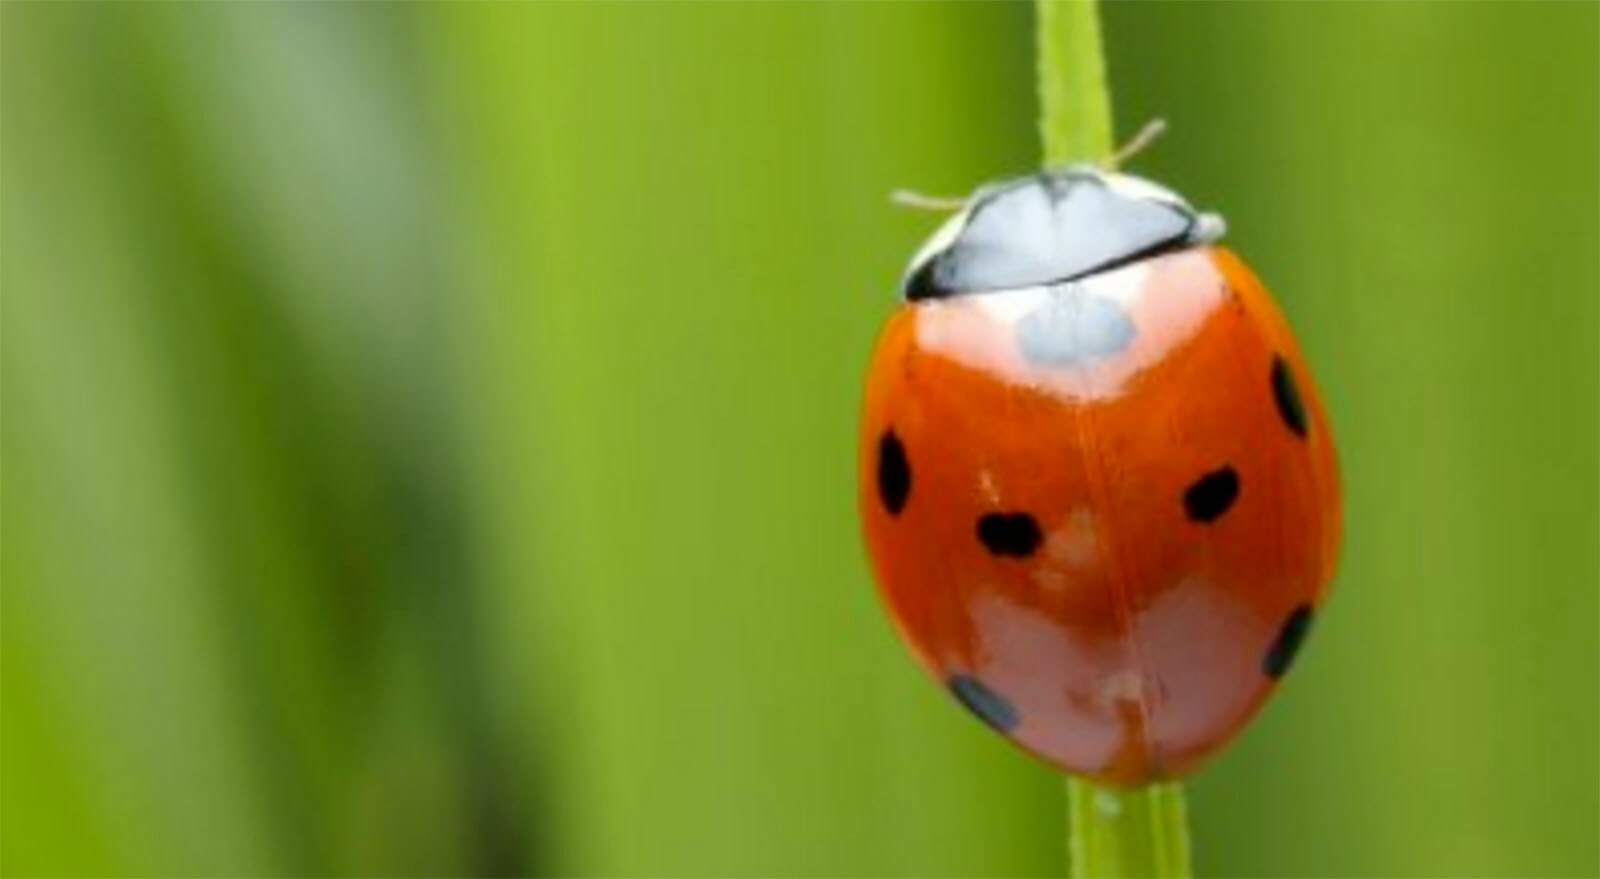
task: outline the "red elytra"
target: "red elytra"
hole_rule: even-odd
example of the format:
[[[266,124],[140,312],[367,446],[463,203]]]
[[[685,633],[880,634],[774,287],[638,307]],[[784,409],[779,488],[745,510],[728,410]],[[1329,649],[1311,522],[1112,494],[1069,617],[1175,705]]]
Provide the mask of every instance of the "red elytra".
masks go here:
[[[1186,774],[1238,733],[1286,671],[1328,589],[1340,535],[1341,511],[1333,440],[1306,365],[1282,315],[1261,284],[1236,255],[1213,244],[1222,224],[1147,181],[1080,167],[981,191],[919,254],[906,283],[907,302],[891,316],[877,343],[867,377],[859,450],[861,516],[880,591],[902,636],[920,663],[973,712],[1022,747],[1059,768],[1108,784],[1133,785]]]

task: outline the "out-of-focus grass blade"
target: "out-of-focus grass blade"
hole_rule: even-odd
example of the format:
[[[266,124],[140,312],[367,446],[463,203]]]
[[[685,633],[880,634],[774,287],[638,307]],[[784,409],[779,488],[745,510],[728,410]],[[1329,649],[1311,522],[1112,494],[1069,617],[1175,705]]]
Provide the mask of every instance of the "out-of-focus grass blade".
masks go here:
[[[249,6],[11,7],[5,8],[5,267],[6,849],[7,872],[230,873],[525,870],[506,824],[507,799],[485,766],[498,765],[474,690],[473,582],[459,531],[441,301],[419,104],[407,81],[405,16],[381,8]]]

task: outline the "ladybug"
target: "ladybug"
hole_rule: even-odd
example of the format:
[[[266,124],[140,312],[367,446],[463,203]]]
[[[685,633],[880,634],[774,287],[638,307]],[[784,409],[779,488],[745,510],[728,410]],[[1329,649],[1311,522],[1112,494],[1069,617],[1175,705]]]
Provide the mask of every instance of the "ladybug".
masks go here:
[[[1328,592],[1340,536],[1341,508],[1333,439],[1304,358],[1268,291],[1239,257],[1217,244],[1225,225],[1160,184],[1084,163],[982,187],[920,248],[903,279],[902,302],[880,333],[867,374],[858,450],[860,514],[879,590],[902,637],[920,663],[970,712],[1038,758],[1103,784],[1131,786],[1187,774],[1237,733],[1287,672]]]

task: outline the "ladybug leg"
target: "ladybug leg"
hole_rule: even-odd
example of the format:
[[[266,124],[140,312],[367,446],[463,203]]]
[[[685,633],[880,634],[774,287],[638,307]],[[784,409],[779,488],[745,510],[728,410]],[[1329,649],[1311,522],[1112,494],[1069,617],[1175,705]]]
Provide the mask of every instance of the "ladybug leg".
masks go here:
[[[1102,167],[1108,170],[1115,170],[1128,160],[1143,150],[1166,130],[1167,124],[1164,119],[1156,118],[1146,123],[1133,137],[1102,162]]]
[[[949,212],[959,210],[967,204],[967,198],[940,196],[933,196],[906,189],[897,189],[890,193],[890,201],[898,206],[927,211]]]

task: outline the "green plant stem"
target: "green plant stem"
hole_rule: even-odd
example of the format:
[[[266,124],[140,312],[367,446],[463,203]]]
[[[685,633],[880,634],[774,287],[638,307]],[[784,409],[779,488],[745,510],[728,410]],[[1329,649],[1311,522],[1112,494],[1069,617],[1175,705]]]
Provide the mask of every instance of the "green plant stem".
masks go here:
[[[1114,146],[1112,117],[1096,0],[1035,0],[1041,133],[1044,165],[1057,166],[1079,161],[1099,161],[1109,156]],[[1131,791],[1101,788],[1078,778],[1068,778],[1070,870],[1074,877],[1188,877],[1190,873],[1189,840],[1182,787],[1176,783],[1158,784]]]
[[[1069,835],[1069,859],[1072,876],[1086,879],[1106,877],[1180,879],[1191,876],[1185,801],[1181,785],[1174,783],[1155,784],[1133,790],[1103,788],[1073,776],[1068,779]]]
[[[1044,165],[1056,166],[1078,161],[1099,161],[1110,155],[1113,147],[1113,123],[1101,41],[1097,0],[1036,0],[1037,72]]]

